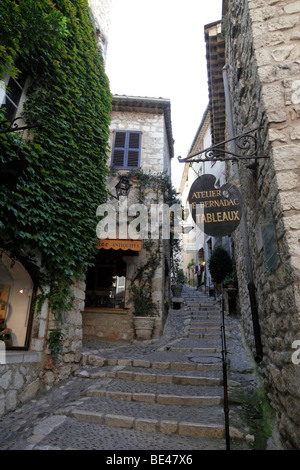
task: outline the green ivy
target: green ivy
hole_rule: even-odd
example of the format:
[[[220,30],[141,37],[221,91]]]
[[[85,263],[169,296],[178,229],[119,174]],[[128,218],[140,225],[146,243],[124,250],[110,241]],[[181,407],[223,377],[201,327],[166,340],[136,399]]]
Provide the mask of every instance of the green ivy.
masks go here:
[[[147,173],[140,169],[136,170],[130,170],[128,173],[128,178],[134,182],[138,192],[138,199],[140,203],[145,203],[145,195],[150,187],[152,192],[157,194],[157,202],[159,202],[159,196],[163,195],[164,203],[168,204],[170,207],[174,204],[180,204],[180,200],[176,197],[176,190],[173,186],[170,177],[166,171],[159,173]]]
[[[146,263],[138,268],[135,276],[131,283],[130,288],[134,305],[134,309],[133,314],[136,316],[158,316],[158,308],[152,297],[152,293],[153,279],[156,271],[160,264],[161,258],[159,243],[155,243],[151,240],[143,240],[143,247],[147,253],[147,259]]]
[[[16,78],[23,69],[31,76],[31,85],[28,90],[23,116],[27,124],[33,125],[38,122],[42,126],[30,130],[30,138],[21,140],[16,134],[0,134],[0,164],[20,169],[15,186],[1,185],[0,213],[0,247],[19,259],[28,259],[29,271],[41,287],[49,284],[50,290],[44,297],[49,299],[59,321],[59,315],[70,307],[68,291],[71,277],[80,277],[89,265],[95,252],[95,220],[96,208],[107,198],[106,182],[111,96],[101,54],[97,45],[95,29],[91,21],[87,0],[0,0],[0,74],[8,72]],[[38,252],[43,264],[40,270],[35,257]],[[63,286],[63,295],[58,286]],[[62,337],[56,332],[55,338]],[[2,112],[0,120],[5,119]]]
[[[222,283],[226,277],[232,270],[232,261],[229,253],[222,245],[218,245],[218,246],[214,248],[209,261],[209,268],[212,278],[213,282],[218,283]]]
[[[152,297],[153,288],[153,281],[156,271],[160,264],[161,260],[160,245],[152,240],[143,240],[143,247],[147,253],[146,262],[138,268],[135,276],[131,283],[130,289],[134,307],[133,315],[138,316],[158,316],[158,308]],[[156,201],[158,204],[161,200],[170,207],[174,204],[180,204],[180,200],[177,198],[176,191],[172,184],[171,179],[167,172],[155,173],[145,172],[141,169],[129,171],[127,177],[134,183],[134,187],[137,192],[137,198],[139,203],[146,204],[146,194],[150,191],[152,196],[156,195]],[[173,259],[180,249],[179,242],[171,233],[170,241],[171,263],[173,263]],[[112,176],[116,176],[116,169],[110,170]]]

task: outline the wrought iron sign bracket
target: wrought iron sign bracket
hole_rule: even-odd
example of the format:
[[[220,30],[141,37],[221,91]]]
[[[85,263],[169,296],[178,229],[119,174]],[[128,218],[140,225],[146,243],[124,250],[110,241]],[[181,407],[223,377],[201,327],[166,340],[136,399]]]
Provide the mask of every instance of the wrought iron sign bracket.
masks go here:
[[[259,127],[252,130],[217,144],[193,154],[188,155],[186,158],[178,157],[178,162],[183,163],[210,162],[223,161],[245,161],[255,159],[254,163],[247,165],[248,169],[256,169],[258,159],[266,159],[270,157],[263,154],[260,131],[262,129]],[[240,152],[239,154],[227,149],[227,144],[232,142],[235,142],[236,152]]]
[[[38,127],[42,127],[42,125],[41,123],[37,123],[33,125],[29,125],[21,126],[19,127],[17,122],[15,122],[19,119],[23,119],[20,117],[18,117],[13,120],[14,121],[8,122],[10,121],[4,121],[1,123],[2,125],[7,123],[7,127],[0,129],[0,134],[4,134],[12,132],[23,131],[29,129]]]

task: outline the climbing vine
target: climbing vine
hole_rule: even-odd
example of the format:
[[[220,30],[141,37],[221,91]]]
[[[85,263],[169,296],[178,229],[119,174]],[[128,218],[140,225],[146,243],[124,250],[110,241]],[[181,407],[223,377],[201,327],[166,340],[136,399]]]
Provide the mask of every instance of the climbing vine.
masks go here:
[[[132,298],[134,306],[134,316],[158,316],[158,310],[157,306],[153,300],[152,293],[153,278],[161,260],[161,256],[159,244],[151,240],[143,240],[143,247],[147,253],[147,259],[146,263],[138,268],[136,275],[132,281],[130,289],[132,294]]]
[[[106,200],[106,169],[111,101],[111,96],[101,54],[97,45],[95,28],[91,22],[87,0],[0,0],[0,76],[5,73],[17,78],[24,71],[30,78],[23,114],[26,124],[34,125],[38,122],[41,126],[31,129],[29,138],[23,140],[16,133],[0,134],[0,167],[15,170],[17,180],[12,184],[2,184],[0,204],[0,247],[19,259],[27,259],[27,267],[34,280],[42,289],[41,301],[48,299],[58,324],[56,339],[61,337],[60,326],[63,312],[69,309],[72,302],[71,290],[72,278],[80,277],[89,265],[95,252],[95,215],[97,206]],[[0,127],[5,119],[5,109],[0,109]],[[42,290],[47,285],[49,290]]]
[[[137,272],[131,283],[130,289],[134,306],[134,316],[154,316],[158,315],[158,309],[156,304],[153,300],[153,280],[157,269],[161,262],[160,240],[155,241],[150,239],[148,240],[143,240],[143,247],[146,253],[146,261],[143,265],[138,267]],[[140,169],[129,171],[127,175],[129,179],[133,184],[137,195],[138,202],[142,204],[147,204],[147,195],[151,194],[152,203],[165,203],[170,207],[174,204],[179,204],[180,202],[176,195],[176,191],[172,184],[170,176],[166,172],[156,173],[145,172]],[[171,258],[179,248],[179,242],[171,232],[170,243]],[[116,177],[116,171],[112,169],[110,174]]]
[[[164,203],[168,204],[171,208],[172,205],[180,202],[176,195],[176,191],[172,184],[171,179],[167,172],[155,173],[145,172],[139,168],[138,170],[130,170],[128,173],[128,178],[134,182],[138,193],[138,200],[140,203],[144,203],[146,194],[149,190],[157,196],[157,202],[159,202],[159,196],[163,196]]]

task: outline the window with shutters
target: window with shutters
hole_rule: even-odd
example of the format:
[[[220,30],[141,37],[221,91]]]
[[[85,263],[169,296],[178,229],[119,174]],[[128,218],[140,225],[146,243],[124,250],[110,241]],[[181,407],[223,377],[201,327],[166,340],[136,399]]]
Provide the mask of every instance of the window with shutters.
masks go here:
[[[136,169],[140,167],[141,143],[141,132],[127,131],[116,131],[114,137],[111,166],[115,168],[124,169]]]

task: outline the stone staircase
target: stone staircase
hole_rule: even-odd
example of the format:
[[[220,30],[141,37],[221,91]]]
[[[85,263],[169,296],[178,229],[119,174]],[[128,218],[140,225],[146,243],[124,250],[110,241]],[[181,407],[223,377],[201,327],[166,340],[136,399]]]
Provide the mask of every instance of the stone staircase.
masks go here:
[[[68,416],[69,427],[63,432],[64,442],[60,436],[60,446],[67,448],[74,446],[72,435],[75,420],[77,424],[77,445],[81,448],[114,450],[204,450],[225,450],[222,373],[219,305],[213,300],[196,291],[184,293],[184,305],[180,312],[182,324],[182,334],[157,347],[149,345],[146,353],[137,346],[135,354],[119,348],[119,358],[107,351],[89,351],[83,355],[83,367],[78,371],[77,376],[87,380],[87,385],[80,399],[57,410],[57,414]],[[249,444],[245,438],[246,431],[239,427],[231,426],[230,433],[233,449],[249,449]],[[55,446],[55,432],[48,439],[49,446]]]

